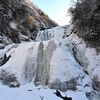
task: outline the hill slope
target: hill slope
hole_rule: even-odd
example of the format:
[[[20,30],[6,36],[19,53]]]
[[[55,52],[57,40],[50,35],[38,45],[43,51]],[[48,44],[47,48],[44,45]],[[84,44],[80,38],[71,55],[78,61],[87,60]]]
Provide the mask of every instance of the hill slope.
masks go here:
[[[17,43],[23,41],[28,41],[35,40],[36,36],[38,31],[45,28],[49,28],[57,26],[57,24],[48,17],[44,12],[34,5],[33,5],[27,0],[0,0],[0,44],[2,44],[1,48],[3,48],[3,45],[6,45],[13,42],[13,43]]]

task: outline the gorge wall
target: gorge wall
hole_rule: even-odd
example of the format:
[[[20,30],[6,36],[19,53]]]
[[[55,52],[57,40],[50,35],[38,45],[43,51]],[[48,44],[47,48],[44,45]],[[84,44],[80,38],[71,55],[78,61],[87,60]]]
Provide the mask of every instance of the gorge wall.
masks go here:
[[[43,11],[33,4],[31,3],[27,0],[1,0],[0,3],[0,48],[4,48],[5,45],[12,43],[20,43],[22,41],[31,41],[36,39],[37,33],[40,30],[42,30],[46,28],[51,28],[57,26],[58,24],[51,20]]]

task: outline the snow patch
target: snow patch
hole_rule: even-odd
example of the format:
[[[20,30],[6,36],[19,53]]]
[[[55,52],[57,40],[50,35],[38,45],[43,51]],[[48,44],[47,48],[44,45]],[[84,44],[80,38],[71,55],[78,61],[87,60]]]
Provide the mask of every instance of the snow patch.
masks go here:
[[[14,29],[17,29],[17,24],[14,22],[10,22],[10,27]]]

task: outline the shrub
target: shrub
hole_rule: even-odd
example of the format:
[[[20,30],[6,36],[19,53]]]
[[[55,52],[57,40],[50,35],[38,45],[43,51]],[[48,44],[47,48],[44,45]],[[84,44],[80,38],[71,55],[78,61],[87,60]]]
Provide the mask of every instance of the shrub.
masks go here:
[[[28,16],[28,20],[30,23],[34,23],[35,21],[34,17],[30,15]]]

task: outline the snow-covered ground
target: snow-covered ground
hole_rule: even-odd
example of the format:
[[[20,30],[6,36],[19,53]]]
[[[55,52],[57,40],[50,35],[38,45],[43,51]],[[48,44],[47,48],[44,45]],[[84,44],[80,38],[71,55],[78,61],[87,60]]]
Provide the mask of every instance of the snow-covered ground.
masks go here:
[[[24,86],[22,86],[19,88],[10,88],[4,85],[2,85],[1,81],[0,84],[0,100],[62,100],[62,99],[58,97],[53,93],[57,90],[51,89],[49,89],[49,88],[45,86],[46,87],[41,86],[37,86],[37,87],[33,85],[33,83],[28,84]],[[83,91],[68,91],[64,92],[61,92],[62,95],[65,96],[67,95],[67,97],[72,97],[72,100],[88,100],[85,95],[85,92]]]

